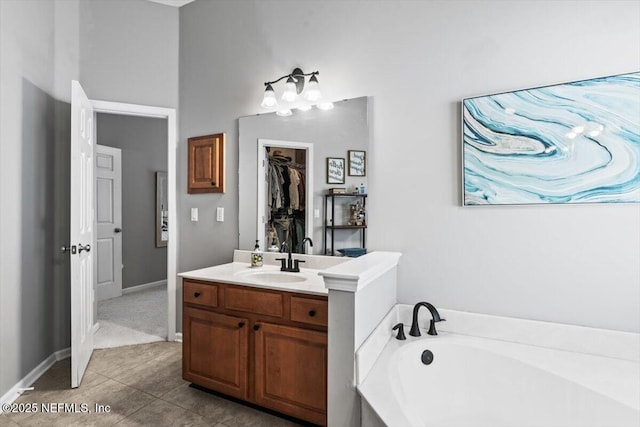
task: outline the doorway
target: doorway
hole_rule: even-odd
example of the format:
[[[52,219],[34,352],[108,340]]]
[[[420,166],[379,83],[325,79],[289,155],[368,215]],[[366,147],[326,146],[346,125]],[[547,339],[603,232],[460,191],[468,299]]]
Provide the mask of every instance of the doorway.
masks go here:
[[[305,237],[313,235],[313,143],[262,139],[258,139],[258,208],[257,239],[262,248],[274,251],[286,242],[287,248],[296,253],[304,252],[301,243]]]
[[[96,274],[97,302],[96,319],[99,326],[94,339],[94,348],[108,348],[167,340],[167,245],[157,242],[156,199],[157,174],[167,175],[167,151],[158,148],[158,143],[167,140],[167,119],[98,113],[96,117],[96,160],[95,164],[97,249],[96,254]]]
[[[94,111],[94,122],[99,114],[158,119],[163,119],[166,130],[166,139],[160,139],[156,141],[158,151],[164,151],[168,154],[166,158],[167,194],[168,207],[164,215],[164,221],[168,224],[165,234],[169,236],[166,245],[166,313],[165,321],[166,325],[166,339],[171,342],[181,338],[176,333],[176,284],[177,262],[177,227],[172,227],[171,222],[177,217],[176,194],[176,173],[177,139],[176,114],[174,109],[96,100],[92,100]],[[96,297],[94,304],[94,313],[97,313],[97,306],[98,302]],[[155,225],[155,216],[149,220]],[[126,229],[122,226],[122,234],[126,234]],[[152,189],[154,196],[156,189]],[[125,290],[124,295],[128,295]]]

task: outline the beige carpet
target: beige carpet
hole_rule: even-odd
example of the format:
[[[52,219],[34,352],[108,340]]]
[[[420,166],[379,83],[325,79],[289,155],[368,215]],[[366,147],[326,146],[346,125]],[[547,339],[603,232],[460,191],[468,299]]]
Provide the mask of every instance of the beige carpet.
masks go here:
[[[99,302],[97,319],[100,326],[94,337],[94,348],[109,348],[160,341],[165,341],[167,337],[167,296],[166,285],[164,285],[123,295],[123,296]]]

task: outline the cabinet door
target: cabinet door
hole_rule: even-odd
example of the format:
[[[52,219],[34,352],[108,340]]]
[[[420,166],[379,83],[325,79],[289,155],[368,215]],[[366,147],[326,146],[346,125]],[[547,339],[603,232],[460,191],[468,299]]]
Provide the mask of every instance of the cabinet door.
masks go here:
[[[257,404],[321,425],[326,425],[327,379],[327,333],[265,323],[258,323],[259,328],[255,333],[255,400]]]
[[[247,356],[249,323],[247,319],[220,314],[185,306],[183,316],[183,378],[201,385],[231,396],[247,399],[247,392],[248,354]]]
[[[195,193],[224,192],[224,156],[225,134],[219,134],[190,138],[188,142],[188,193]]]

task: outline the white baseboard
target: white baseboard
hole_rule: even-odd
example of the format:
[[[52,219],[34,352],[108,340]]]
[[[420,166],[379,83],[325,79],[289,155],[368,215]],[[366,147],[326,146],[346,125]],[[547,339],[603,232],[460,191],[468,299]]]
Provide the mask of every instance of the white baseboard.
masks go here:
[[[55,352],[48,357],[37,366],[16,384],[0,398],[0,413],[2,413],[1,405],[13,403],[21,394],[21,389],[29,387],[33,384],[56,362],[70,357],[71,353],[71,348],[69,347]]]
[[[123,295],[144,290],[155,287],[158,287],[163,285],[165,286],[167,285],[167,281],[166,279],[164,280],[157,281],[155,282],[151,282],[134,286],[125,288],[122,289],[122,293]]]
[[[182,339],[182,335],[183,337],[182,333],[178,332],[175,333],[175,337],[174,341],[177,342],[183,342]]]

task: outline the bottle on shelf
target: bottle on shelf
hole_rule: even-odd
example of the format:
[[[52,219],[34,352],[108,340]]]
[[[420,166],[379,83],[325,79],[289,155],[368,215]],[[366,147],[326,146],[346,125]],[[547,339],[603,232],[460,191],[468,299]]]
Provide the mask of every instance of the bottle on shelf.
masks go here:
[[[358,188],[358,193],[360,194],[364,194],[366,193],[365,188],[364,182],[363,184],[362,182]]]

